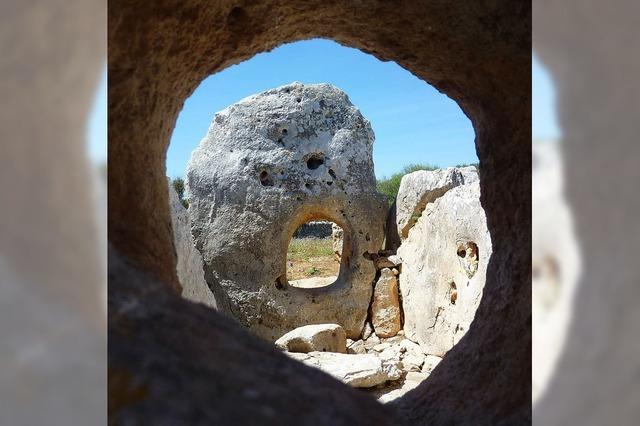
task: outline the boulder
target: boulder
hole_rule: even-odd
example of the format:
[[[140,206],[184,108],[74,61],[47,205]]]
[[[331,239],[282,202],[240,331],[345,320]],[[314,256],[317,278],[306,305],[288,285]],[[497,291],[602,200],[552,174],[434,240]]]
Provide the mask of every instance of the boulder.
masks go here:
[[[375,334],[379,337],[394,337],[401,328],[401,317],[397,278],[389,268],[383,268],[374,290],[373,301],[371,305],[371,319]]]
[[[400,368],[399,363],[395,361],[385,362],[378,356],[371,354],[342,354],[326,352],[311,352],[306,354],[296,353],[287,353],[293,358],[306,364],[317,368],[340,380],[346,384],[358,388],[369,388],[389,381],[398,380],[402,375]]]
[[[487,265],[492,252],[491,241],[484,212],[480,204],[479,182],[453,188],[427,206],[397,252],[403,260],[400,278],[400,290],[403,298],[404,330],[407,338],[419,343],[425,353],[442,356],[464,335],[473,319],[483,291]]]
[[[182,296],[187,299],[196,302],[202,303],[215,309],[217,306],[216,301],[212,292],[205,281],[204,276],[202,256],[195,247],[191,234],[191,227],[189,217],[187,210],[181,203],[178,195],[173,186],[169,183],[168,187],[170,203],[170,210],[174,244],[177,257],[176,272],[179,280],[182,286]]]
[[[346,335],[344,329],[340,326],[336,324],[319,324],[317,325],[309,325],[297,328],[285,334],[275,342],[276,346],[284,350],[291,352],[307,353],[313,351],[346,353]]]
[[[372,154],[374,135],[369,123],[343,92],[328,84],[306,85],[294,83],[249,97],[217,113],[207,133],[191,156],[187,173],[193,236],[197,247],[203,255],[206,280],[214,292],[219,308],[261,337],[274,341],[286,332],[310,323],[333,323],[342,325],[348,337],[355,339],[361,335],[372,293],[371,283],[375,275],[375,268],[361,253],[377,251],[382,245],[387,205],[383,196],[377,193]],[[291,236],[300,225],[315,219],[331,220],[343,229],[344,243],[338,280],[321,288],[299,288],[288,283],[286,276],[286,253]]]
[[[452,188],[464,183],[464,178],[460,170],[453,168],[447,168],[430,171],[421,170],[407,174],[402,178],[396,200],[396,224],[399,235],[401,239],[407,238],[409,231],[427,204],[432,202]]]

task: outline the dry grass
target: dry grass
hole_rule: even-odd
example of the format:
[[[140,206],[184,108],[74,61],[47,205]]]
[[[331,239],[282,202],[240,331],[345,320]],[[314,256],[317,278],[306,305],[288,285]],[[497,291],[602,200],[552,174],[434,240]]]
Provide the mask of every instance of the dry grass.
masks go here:
[[[340,265],[333,253],[331,238],[297,238],[291,240],[287,254],[287,276],[288,280],[293,280],[314,277],[321,277],[334,276],[338,275]]]

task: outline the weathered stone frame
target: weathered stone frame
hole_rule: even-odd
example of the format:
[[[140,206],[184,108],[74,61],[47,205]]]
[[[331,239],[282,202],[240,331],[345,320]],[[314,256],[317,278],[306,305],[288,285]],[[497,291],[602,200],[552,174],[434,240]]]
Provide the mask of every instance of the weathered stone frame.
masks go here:
[[[500,0],[489,5],[477,2],[386,2],[268,1],[248,3],[229,1],[172,0],[152,5],[145,1],[113,1],[109,5],[109,239],[114,248],[138,267],[148,271],[178,291],[165,180],[165,158],[170,136],[183,103],[205,77],[283,43],[321,36],[395,62],[455,100],[473,123],[480,166],[481,202],[486,213],[493,246],[483,298],[468,333],[421,386],[401,399],[397,406],[408,420],[434,424],[480,422],[518,424],[530,421],[531,317],[531,233],[531,79],[531,3]]]
[[[346,276],[351,265],[351,258],[358,254],[354,249],[352,240],[353,228],[348,222],[332,214],[328,214],[323,211],[321,206],[311,215],[298,215],[291,221],[287,231],[283,236],[284,242],[282,246],[286,252],[288,248],[294,233],[300,226],[308,222],[319,220],[324,220],[335,223],[343,229],[343,240],[342,253],[346,253],[346,256],[341,256],[339,274],[334,282],[328,285],[316,288],[306,288],[300,290],[318,294],[331,292],[334,288],[344,284]],[[283,276],[286,280],[288,268],[286,264],[286,253],[284,255]]]

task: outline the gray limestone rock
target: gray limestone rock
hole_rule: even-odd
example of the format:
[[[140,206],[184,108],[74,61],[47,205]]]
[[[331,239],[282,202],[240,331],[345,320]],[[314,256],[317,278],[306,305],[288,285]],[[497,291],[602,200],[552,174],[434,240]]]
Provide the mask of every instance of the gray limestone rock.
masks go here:
[[[387,207],[383,196],[377,193],[372,157],[374,135],[369,123],[343,92],[328,84],[308,85],[293,83],[249,97],[216,114],[207,134],[192,154],[187,173],[193,236],[203,257],[207,283],[214,292],[219,307],[261,337],[272,340],[297,327],[311,323],[339,323],[350,338],[358,338],[361,334],[372,292],[371,283],[375,274],[374,265],[362,257],[364,252],[377,252],[381,248]],[[332,284],[319,288],[298,288],[288,283],[286,277],[286,254],[289,240],[300,224],[319,219],[334,221],[345,231],[339,278]]]
[[[317,324],[315,325],[309,325],[297,328],[285,334],[275,342],[276,346],[284,350],[291,352],[307,353],[313,351],[346,353],[346,335],[344,329],[340,326],[336,324]]]
[[[381,274],[375,286],[372,304],[371,305],[371,319],[375,334],[379,337],[391,337],[396,335],[401,328],[401,315],[398,288],[398,281],[396,277],[388,267],[381,270]]]
[[[171,184],[169,184],[170,212],[173,232],[174,244],[176,250],[177,258],[176,270],[178,278],[182,286],[182,296],[187,299],[196,302],[202,303],[215,309],[217,306],[213,293],[207,285],[204,277],[202,256],[195,247],[192,238],[191,233],[189,216],[187,210],[181,203],[177,193]]]
[[[479,182],[453,188],[427,206],[397,252],[403,260],[400,282],[405,322],[404,327],[406,337],[419,343],[426,354],[442,356],[466,333],[473,319],[483,291],[487,265],[492,252],[491,241],[484,212],[479,201],[480,193]]]
[[[293,353],[288,353],[289,356],[310,366],[315,367],[327,373],[348,385],[359,388],[369,388],[386,382],[387,381],[398,380],[402,375],[399,362],[395,360],[390,360],[386,361],[373,354],[344,354],[324,352],[312,352],[307,354]]]
[[[396,200],[396,224],[400,238],[403,239],[407,238],[409,230],[415,223],[427,204],[432,202],[452,188],[464,183],[464,178],[460,170],[453,168],[447,168],[430,171],[421,170],[407,174],[402,178],[398,193]]]

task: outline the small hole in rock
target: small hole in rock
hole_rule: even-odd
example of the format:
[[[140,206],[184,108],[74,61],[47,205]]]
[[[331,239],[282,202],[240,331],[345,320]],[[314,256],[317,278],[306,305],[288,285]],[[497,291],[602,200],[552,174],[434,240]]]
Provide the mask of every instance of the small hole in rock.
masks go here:
[[[334,179],[336,179],[336,175],[333,169],[329,169],[328,172],[330,176]]]
[[[285,127],[283,130],[282,128],[282,135],[287,135],[288,131]]]
[[[327,182],[326,182],[328,186],[331,186],[333,182],[329,181]]]
[[[273,181],[270,177],[267,171],[262,171],[260,175],[260,181],[261,185],[266,186],[274,186],[274,182]]]
[[[457,255],[462,258],[466,257],[466,250],[463,248],[459,249],[458,248]]]
[[[275,284],[276,289],[281,290],[285,289],[287,285],[286,280],[281,276],[276,279]]]
[[[309,157],[307,161],[307,167],[312,170],[314,170],[324,164],[324,155],[320,153],[316,153]]]
[[[299,103],[301,102],[301,98],[297,97],[299,98],[296,98],[296,102]]]

